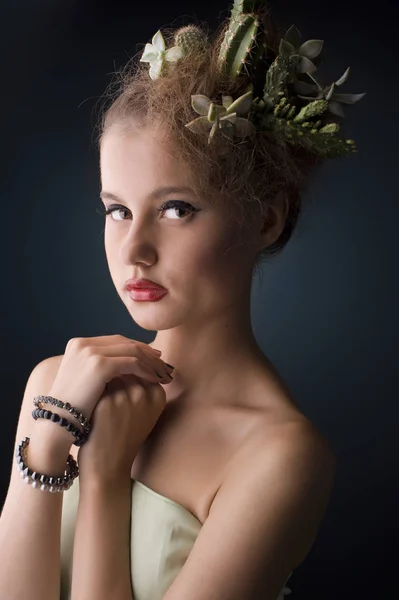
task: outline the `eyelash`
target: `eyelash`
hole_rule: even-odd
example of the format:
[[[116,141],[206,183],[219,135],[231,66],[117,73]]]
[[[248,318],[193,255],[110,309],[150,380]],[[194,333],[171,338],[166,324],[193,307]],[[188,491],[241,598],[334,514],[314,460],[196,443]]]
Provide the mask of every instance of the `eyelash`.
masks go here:
[[[201,210],[184,201],[174,200],[169,200],[162,205],[158,210],[158,212],[163,212],[166,210],[173,208],[178,208],[185,211],[190,214],[183,217],[175,220],[182,220],[187,219],[192,214]],[[129,210],[124,207],[120,205],[111,205],[106,209],[101,211],[100,213],[102,216],[106,216],[118,210]],[[182,205],[189,208],[182,208],[181,204]],[[124,221],[125,219],[120,220]]]

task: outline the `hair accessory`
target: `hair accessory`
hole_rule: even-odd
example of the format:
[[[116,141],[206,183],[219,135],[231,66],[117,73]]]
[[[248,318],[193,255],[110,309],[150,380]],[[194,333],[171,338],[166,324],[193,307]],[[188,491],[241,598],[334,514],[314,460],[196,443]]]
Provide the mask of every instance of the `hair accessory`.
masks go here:
[[[175,62],[183,56],[183,50],[179,46],[175,46],[166,50],[165,47],[165,41],[161,32],[159,31],[152,37],[152,44],[147,43],[140,62],[150,62],[150,69],[149,74],[152,79],[157,79],[161,73],[164,67],[164,61]]]
[[[81,446],[86,440],[86,436],[81,433],[78,428],[73,425],[69,420],[61,416],[57,413],[53,413],[52,411],[36,408],[32,413],[33,418],[36,420],[40,418],[48,419],[55,423],[58,423],[61,427],[65,427],[75,438],[74,444],[77,446]]]
[[[86,442],[90,433],[92,426],[91,422],[79,411],[69,403],[65,403],[51,396],[46,396],[40,395],[34,397],[33,403],[36,408],[32,413],[34,419],[42,418],[49,419],[70,431],[75,438],[74,445],[81,446]],[[66,410],[79,420],[84,429],[82,432],[76,427],[66,418],[61,416],[57,413],[53,413],[52,411],[42,409],[41,404],[49,404],[57,406]]]
[[[50,404],[66,410],[74,417],[77,419],[82,426],[85,434],[89,434],[92,428],[92,424],[90,420],[86,417],[77,408],[72,406],[69,402],[64,403],[64,402],[58,399],[48,395],[38,395],[34,397],[33,404],[36,406],[40,407],[40,404]]]
[[[337,135],[341,126],[331,120],[331,115],[345,117],[341,104],[355,104],[366,94],[339,94],[336,89],[347,81],[350,70],[349,66],[343,75],[329,86],[322,86],[314,77],[324,40],[314,39],[301,43],[301,34],[293,24],[280,41],[277,56],[269,56],[268,36],[264,19],[266,1],[262,0],[235,0],[218,56],[218,66],[221,72],[232,78],[243,76],[248,78],[248,85],[244,94],[235,99],[229,96],[222,96],[222,103],[199,94],[190,96],[193,110],[200,116],[184,125],[196,134],[208,133],[208,144],[212,141],[217,131],[229,138],[252,136],[264,131],[271,131],[291,145],[299,145],[320,156],[331,158],[357,151],[355,141],[351,139],[346,140]],[[169,67],[164,61],[173,62],[173,69],[178,69],[178,62],[190,53],[202,53],[208,48],[208,42],[202,30],[195,25],[188,25],[176,31],[172,47],[167,50],[160,30],[155,34],[151,43],[146,46],[140,62],[151,62],[150,77],[155,80],[162,75],[167,75]]]
[[[199,133],[203,130],[210,130],[208,138],[208,144],[212,141],[214,135],[217,129],[222,129],[225,134],[232,139],[237,135],[243,137],[250,135],[256,131],[255,125],[246,118],[250,109],[252,101],[252,91],[250,90],[235,100],[234,103],[231,96],[222,96],[222,106],[213,103],[207,96],[201,95],[191,95],[192,107],[198,114],[203,115],[186,124],[189,129],[195,133]]]

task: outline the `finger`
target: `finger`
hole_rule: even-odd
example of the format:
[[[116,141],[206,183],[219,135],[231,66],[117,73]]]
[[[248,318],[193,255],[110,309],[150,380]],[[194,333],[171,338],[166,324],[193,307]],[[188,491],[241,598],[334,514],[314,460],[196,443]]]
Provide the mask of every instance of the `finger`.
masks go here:
[[[106,384],[105,389],[105,393],[107,393],[114,394],[124,388],[124,383],[123,378],[118,376],[119,377],[115,377]]]
[[[148,358],[145,362],[135,356],[114,356],[104,355],[105,367],[109,374],[109,379],[123,375],[136,375],[136,376],[152,383],[168,383],[172,381],[170,377],[161,373],[159,377],[157,373],[152,367],[147,364]]]
[[[141,347],[134,344],[124,343],[126,344],[115,344],[107,346],[97,346],[95,349],[95,353],[107,357],[135,357],[138,359],[152,371],[156,378],[156,382],[163,381],[170,381],[168,374],[170,370],[161,359],[148,353],[143,349]],[[142,377],[146,377],[149,371],[141,372],[132,371],[132,373]]]
[[[142,348],[147,350],[151,353],[155,354],[156,356],[160,356],[162,352],[150,347],[149,345],[141,341],[132,339],[120,334],[110,334],[112,335],[101,336],[87,337],[83,337],[77,338],[83,340],[87,345],[91,345],[100,346],[105,345],[105,346],[117,343],[132,343],[136,344]]]
[[[123,374],[118,378],[122,381],[125,386],[129,386],[140,385],[145,388],[152,388],[157,385],[159,384],[159,382],[155,383],[156,382],[151,382],[147,380],[144,378],[139,377],[136,375],[127,374]]]
[[[147,344],[143,344],[142,346],[141,344],[142,349],[147,351],[152,355],[156,354],[154,355],[158,357],[159,357],[162,355],[162,351],[155,348],[153,348]]]
[[[133,343],[135,344],[144,350],[148,351],[153,357],[154,353],[157,357],[161,356],[162,352],[160,350],[153,348],[148,344],[143,342],[122,336],[122,342]]]

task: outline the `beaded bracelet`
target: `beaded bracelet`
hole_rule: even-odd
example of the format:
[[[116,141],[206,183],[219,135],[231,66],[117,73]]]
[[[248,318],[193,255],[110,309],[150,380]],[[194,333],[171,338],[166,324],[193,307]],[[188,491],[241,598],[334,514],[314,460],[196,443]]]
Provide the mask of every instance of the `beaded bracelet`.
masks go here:
[[[75,427],[67,418],[61,417],[58,413],[54,413],[51,411],[37,408],[32,411],[32,417],[36,420],[40,418],[48,419],[55,423],[57,423],[61,426],[66,428],[75,438],[74,444],[77,446],[81,446],[87,440],[87,436],[84,436],[77,427]]]
[[[92,423],[77,409],[67,402],[66,403],[51,396],[47,395],[39,395],[34,397],[33,403],[37,406],[41,403],[54,405],[58,407],[63,408],[72,414],[80,423],[83,427],[84,433],[89,434],[92,427]]]
[[[38,488],[42,491],[59,492],[67,491],[72,485],[74,480],[79,474],[79,468],[76,461],[70,453],[67,460],[67,468],[62,476],[50,476],[33,471],[27,466],[26,461],[27,449],[31,438],[27,436],[19,442],[15,456],[20,470],[21,478],[28,484],[32,485],[33,488]]]
[[[81,446],[86,442],[92,428],[92,423],[79,411],[68,403],[65,403],[51,396],[47,396],[39,395],[34,398],[33,403],[37,408],[32,413],[33,419],[42,418],[49,419],[70,431],[75,438],[74,445]],[[77,418],[83,427],[83,433],[66,418],[61,416],[57,413],[53,413],[52,411],[42,409],[40,404],[48,404],[55,405],[68,411],[76,418]]]

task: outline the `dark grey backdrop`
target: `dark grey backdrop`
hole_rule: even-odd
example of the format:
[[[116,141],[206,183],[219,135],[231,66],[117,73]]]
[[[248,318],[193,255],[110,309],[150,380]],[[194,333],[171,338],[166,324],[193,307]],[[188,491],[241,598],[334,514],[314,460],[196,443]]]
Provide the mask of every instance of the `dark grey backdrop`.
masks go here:
[[[256,282],[253,299],[253,320],[257,338],[290,386],[303,411],[328,438],[338,458],[337,480],[329,508],[312,552],[290,579],[293,600],[326,600],[395,597],[397,584],[394,577],[397,534],[398,394],[396,381],[398,352],[397,234],[398,212],[397,175],[398,164],[397,53],[396,2],[379,1],[367,9],[363,2],[338,0],[332,3],[308,0],[275,0],[272,5],[278,25],[287,28],[294,22],[305,39],[324,38],[323,84],[332,83],[350,65],[352,74],[341,91],[368,95],[356,105],[346,107],[345,136],[355,138],[359,154],[330,161],[312,183],[298,230],[283,254],[265,268],[262,283]],[[62,353],[69,338],[120,333],[149,343],[156,334],[135,326],[113,287],[106,264],[102,238],[103,220],[95,211],[100,207],[98,159],[92,140],[96,102],[110,80],[110,73],[120,66],[161,27],[183,25],[197,18],[215,26],[229,13],[230,3],[218,0],[206,5],[198,0],[157,3],[88,0],[2,2],[0,9],[1,112],[1,183],[2,341],[1,380],[2,384],[1,495],[4,501],[8,483],[17,418],[26,381],[33,367],[46,357]]]

